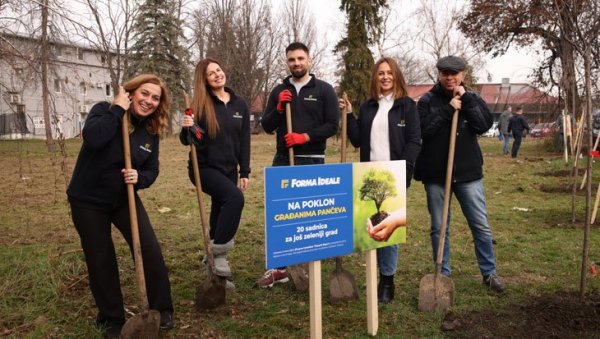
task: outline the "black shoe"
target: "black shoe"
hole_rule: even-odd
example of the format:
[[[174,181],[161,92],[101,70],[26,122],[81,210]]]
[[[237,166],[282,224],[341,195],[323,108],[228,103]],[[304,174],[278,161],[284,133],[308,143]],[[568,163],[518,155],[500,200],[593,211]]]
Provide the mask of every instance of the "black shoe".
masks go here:
[[[503,280],[498,276],[494,273],[493,273],[483,278],[483,284],[488,286],[489,289],[495,292],[500,293],[504,292],[506,288],[506,286]]]
[[[163,311],[161,312],[160,321],[160,329],[163,330],[169,330],[173,328],[174,326],[173,315],[173,311],[167,310],[168,311]]]
[[[381,304],[387,304],[393,300],[394,298],[394,286],[393,281],[391,284],[384,282],[383,283],[380,281],[377,292],[378,296],[378,303]]]

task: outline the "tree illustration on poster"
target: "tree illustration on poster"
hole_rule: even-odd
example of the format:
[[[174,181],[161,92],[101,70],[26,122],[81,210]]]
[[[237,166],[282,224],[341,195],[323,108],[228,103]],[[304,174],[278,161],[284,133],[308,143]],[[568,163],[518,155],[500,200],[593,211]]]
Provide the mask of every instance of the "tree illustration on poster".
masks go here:
[[[381,210],[381,206],[386,199],[397,195],[396,185],[396,181],[395,177],[391,171],[385,170],[370,169],[362,178],[362,185],[359,190],[360,196],[360,200],[364,201],[371,200],[375,203],[376,211],[370,218],[372,225],[377,225],[390,214],[384,210]]]

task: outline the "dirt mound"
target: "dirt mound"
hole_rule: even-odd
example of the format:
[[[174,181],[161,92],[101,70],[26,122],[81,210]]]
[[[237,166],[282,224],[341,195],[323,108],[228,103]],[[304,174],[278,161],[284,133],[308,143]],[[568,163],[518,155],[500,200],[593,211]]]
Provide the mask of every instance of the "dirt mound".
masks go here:
[[[537,296],[526,300],[520,304],[513,304],[501,309],[479,311],[458,315],[448,314],[444,320],[444,324],[452,324],[445,333],[451,338],[490,338],[494,337],[511,338],[600,338],[600,293],[596,290],[587,294],[582,302],[579,298],[579,294],[575,292],[560,292],[550,295]]]

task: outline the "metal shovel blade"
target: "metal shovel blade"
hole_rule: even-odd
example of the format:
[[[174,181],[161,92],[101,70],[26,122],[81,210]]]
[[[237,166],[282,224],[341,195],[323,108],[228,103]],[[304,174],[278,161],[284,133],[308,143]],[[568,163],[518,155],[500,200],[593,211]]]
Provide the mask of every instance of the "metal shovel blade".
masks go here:
[[[452,306],[454,301],[454,283],[452,279],[441,274],[434,273],[425,275],[420,281],[419,292],[419,298],[418,309],[425,312],[446,310]]]
[[[333,306],[350,300],[355,300],[359,298],[358,288],[354,276],[348,271],[344,269],[341,264],[341,258],[336,257],[336,267],[330,276],[329,293],[330,291],[330,302]]]
[[[301,292],[309,290],[309,281],[307,264],[298,264],[300,265],[288,266],[287,269],[289,276],[293,283],[295,290]]]
[[[210,310],[226,303],[226,278],[218,276],[214,274],[210,274],[204,282],[196,288],[196,309],[200,311],[203,310]]]
[[[147,310],[130,318],[124,325],[121,331],[121,338],[126,339],[132,339],[145,338],[154,339],[159,337],[160,317],[160,313],[156,310]]]

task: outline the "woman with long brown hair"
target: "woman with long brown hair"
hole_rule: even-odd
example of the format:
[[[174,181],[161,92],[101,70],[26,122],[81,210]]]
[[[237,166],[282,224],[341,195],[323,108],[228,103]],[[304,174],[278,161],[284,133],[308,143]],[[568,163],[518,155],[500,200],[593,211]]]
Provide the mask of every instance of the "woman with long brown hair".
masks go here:
[[[184,145],[195,144],[203,192],[211,196],[210,229],[210,236],[215,262],[216,274],[228,278],[232,275],[227,256],[234,245],[234,237],[239,225],[244,202],[243,192],[249,187],[250,159],[250,124],[248,107],[245,101],[226,85],[226,76],[218,61],[211,59],[203,59],[195,66],[194,91],[191,106],[193,116],[185,115],[182,120],[182,130],[179,138]],[[190,157],[188,165],[190,181],[194,183],[194,178]],[[227,288],[234,288],[233,283],[228,279]]]
[[[71,208],[73,221],[80,238],[88,270],[90,287],[99,311],[95,322],[105,331],[105,337],[117,338],[125,321],[125,317],[116,256],[111,234],[111,223],[120,231],[131,249],[132,239],[126,184],[134,184],[135,199],[149,306],[161,313],[161,329],[173,328],[173,308],[168,274],[160,247],[145,209],[136,191],[149,187],[157,178],[159,171],[159,140],[168,126],[169,94],[163,80],[153,74],[141,74],[126,82],[115,95],[113,102],[99,102],[92,107],[82,132],[83,142],[67,193]],[[129,116],[129,134],[131,153],[132,169],[125,169],[123,144],[121,127],[125,113]]]
[[[407,85],[404,77],[396,61],[392,58],[384,57],[376,62],[371,75],[370,98],[360,106],[360,112],[357,118],[351,113],[352,107],[348,100],[340,99],[340,108],[348,110],[347,134],[352,144],[356,147],[360,147],[360,162],[376,161],[406,160],[406,187],[410,186],[414,165],[421,148],[420,129],[420,123],[415,103],[408,95]],[[377,261],[380,274],[380,279],[378,287],[378,303],[387,305],[394,297],[394,285],[393,278],[397,270],[398,252],[398,244],[389,246],[377,248]],[[406,216],[406,211],[402,210],[391,214],[377,225],[368,225],[370,237],[377,241],[387,241],[397,227],[405,224]]]

